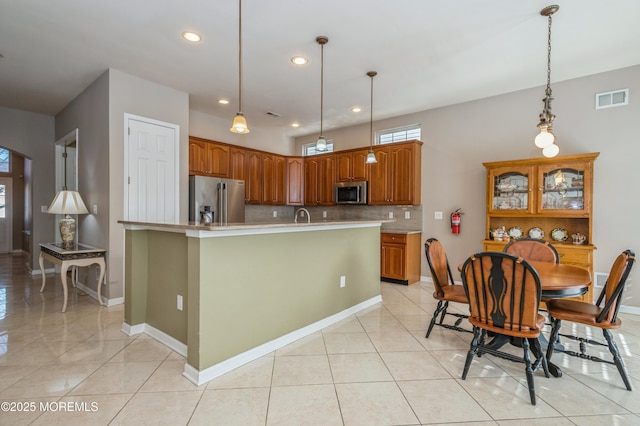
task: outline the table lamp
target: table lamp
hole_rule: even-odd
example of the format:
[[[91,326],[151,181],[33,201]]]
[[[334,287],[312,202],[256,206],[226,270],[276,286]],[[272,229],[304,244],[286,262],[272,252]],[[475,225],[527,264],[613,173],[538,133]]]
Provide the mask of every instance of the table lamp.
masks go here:
[[[62,214],[66,216],[59,221],[59,229],[63,245],[73,245],[75,238],[76,225],[74,219],[69,215],[84,214],[88,214],[89,213],[80,195],[77,191],[64,190],[59,190],[47,211],[47,212],[53,214]]]

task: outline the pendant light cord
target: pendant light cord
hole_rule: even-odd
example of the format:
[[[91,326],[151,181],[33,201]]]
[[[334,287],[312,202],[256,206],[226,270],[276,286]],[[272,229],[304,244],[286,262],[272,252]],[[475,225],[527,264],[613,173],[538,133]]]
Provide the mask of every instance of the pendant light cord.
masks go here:
[[[545,93],[547,97],[551,97],[552,93],[550,84],[551,70],[551,38],[552,18],[551,13],[548,17],[548,36],[547,67],[547,84]]]
[[[320,90],[321,88],[320,107],[320,114],[321,118],[320,127],[320,137],[324,136],[323,135],[323,89],[324,83],[323,85],[324,79],[324,44],[326,43],[321,43],[321,85]]]
[[[239,0],[239,38],[238,36],[239,42],[239,57],[238,61],[239,65],[239,112],[242,113],[242,80],[243,82],[242,73],[242,0]]]
[[[370,148],[372,148],[373,142],[373,96],[374,98],[373,91],[374,86],[373,81],[373,79],[376,74],[375,72],[369,72],[370,80],[371,80],[370,84],[371,88],[370,111]]]

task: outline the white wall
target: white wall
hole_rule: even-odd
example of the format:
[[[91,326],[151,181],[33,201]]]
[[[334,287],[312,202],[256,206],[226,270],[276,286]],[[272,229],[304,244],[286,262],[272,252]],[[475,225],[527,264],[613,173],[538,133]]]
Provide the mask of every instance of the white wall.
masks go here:
[[[262,129],[251,125],[250,117],[247,117],[250,133],[242,135],[230,132],[230,129],[233,117],[224,118],[213,116],[197,111],[192,110],[189,114],[190,126],[189,131],[189,135],[231,144],[239,146],[261,150],[284,155],[299,155],[299,152],[293,152],[294,143],[293,139],[283,135],[279,132]]]
[[[423,238],[434,237],[443,241],[453,267],[464,261],[466,257],[482,248],[481,242],[485,234],[485,171],[482,162],[524,158],[541,157],[541,152],[532,144],[545,91],[543,86],[516,92],[375,122],[373,131],[417,123],[422,125],[423,154],[422,171]],[[592,152],[602,153],[595,163],[593,242],[598,248],[594,256],[594,271],[607,273],[615,257],[624,249],[631,248],[640,254],[640,223],[637,219],[640,201],[635,185],[640,183],[640,100],[640,65],[614,71],[552,84],[554,98],[553,111],[557,116],[554,127],[562,155]],[[367,124],[325,132],[325,138],[334,140],[336,150],[366,145],[369,137],[369,128]],[[628,106],[599,110],[594,109],[595,93],[630,88],[630,102]],[[451,235],[447,215],[457,207],[464,210],[461,236]],[[634,276],[640,276],[636,265],[624,304],[640,307],[640,285],[634,286]],[[301,144],[314,141],[317,134],[295,139],[296,151]],[[445,211],[445,220],[433,220],[433,211]],[[429,276],[426,260],[423,254],[422,275]]]
[[[32,237],[31,245],[32,261],[30,267],[39,270],[38,262],[39,244],[54,241],[55,221],[55,215],[40,212],[40,206],[49,206],[55,194],[54,161],[54,118],[50,116],[12,109],[0,107],[0,146],[19,153],[32,160],[31,168],[33,172],[32,183],[31,205],[33,206]],[[14,220],[22,220],[22,218],[14,218]]]

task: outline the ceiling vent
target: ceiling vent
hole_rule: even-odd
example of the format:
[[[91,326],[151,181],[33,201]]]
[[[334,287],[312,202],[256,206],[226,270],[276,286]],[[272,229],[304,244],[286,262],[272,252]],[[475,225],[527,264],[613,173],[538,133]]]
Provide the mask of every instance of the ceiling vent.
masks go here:
[[[595,95],[595,109],[601,109],[614,107],[626,105],[629,103],[629,89],[622,89],[613,91],[600,93]]]
[[[277,113],[269,111],[267,112],[266,113],[266,114],[271,116],[274,117],[281,117],[281,115]]]

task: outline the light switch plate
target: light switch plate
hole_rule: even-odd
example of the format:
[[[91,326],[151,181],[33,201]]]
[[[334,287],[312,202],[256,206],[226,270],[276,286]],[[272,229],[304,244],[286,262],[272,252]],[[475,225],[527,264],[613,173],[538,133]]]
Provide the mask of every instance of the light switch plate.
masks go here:
[[[393,219],[394,215],[393,212],[389,212],[388,214],[388,218],[391,219]]]
[[[441,211],[435,211],[434,214],[434,219],[438,220],[442,220],[443,218],[443,212]]]
[[[405,220],[406,219],[410,219],[410,212],[408,211],[406,211],[404,215]]]

